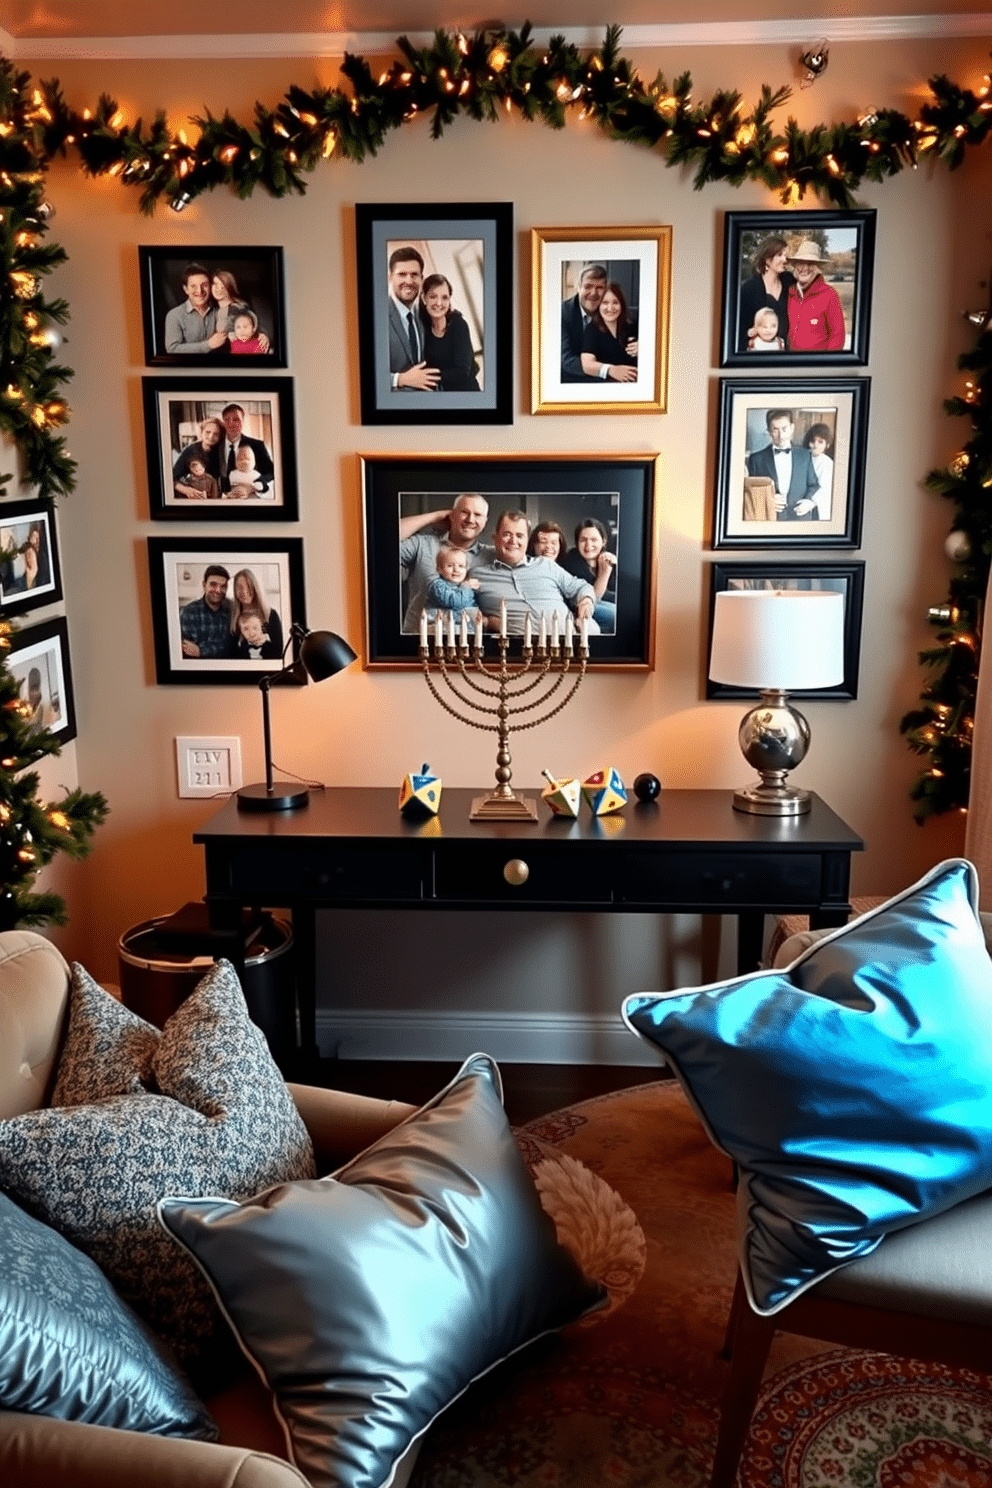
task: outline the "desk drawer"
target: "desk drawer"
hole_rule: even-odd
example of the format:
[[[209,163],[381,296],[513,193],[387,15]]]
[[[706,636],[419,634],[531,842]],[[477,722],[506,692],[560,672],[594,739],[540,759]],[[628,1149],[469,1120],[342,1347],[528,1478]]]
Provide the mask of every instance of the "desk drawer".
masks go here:
[[[480,844],[453,853],[435,850],[435,897],[437,902],[465,902],[544,903],[563,908],[584,904],[609,904],[613,899],[610,879],[597,871],[586,854],[558,849],[548,850],[537,844]]]
[[[295,898],[335,901],[389,901],[420,900],[423,896],[425,854],[421,851],[398,852],[391,846],[383,852],[330,845],[325,848],[288,848],[275,853],[269,844],[255,852],[249,847],[231,855],[230,891],[245,898],[279,904]]]
[[[778,909],[820,903],[822,860],[818,854],[770,854],[671,852],[630,855],[625,859],[617,896],[618,902],[643,903],[655,900],[670,906],[708,904],[715,909],[721,904],[741,906],[768,904]]]

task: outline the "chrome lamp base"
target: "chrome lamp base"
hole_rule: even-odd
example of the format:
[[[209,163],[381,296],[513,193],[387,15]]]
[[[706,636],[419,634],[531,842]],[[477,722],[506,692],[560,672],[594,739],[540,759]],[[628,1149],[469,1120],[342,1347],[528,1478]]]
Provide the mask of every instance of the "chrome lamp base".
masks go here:
[[[733,796],[733,809],[760,815],[790,817],[808,813],[811,806],[810,793],[786,784],[788,772],[798,766],[806,756],[811,736],[806,718],[788,703],[788,694],[776,688],[761,692],[758,704],[746,714],[740,725],[739,740],[745,759],[758,771],[760,781],[736,791]]]

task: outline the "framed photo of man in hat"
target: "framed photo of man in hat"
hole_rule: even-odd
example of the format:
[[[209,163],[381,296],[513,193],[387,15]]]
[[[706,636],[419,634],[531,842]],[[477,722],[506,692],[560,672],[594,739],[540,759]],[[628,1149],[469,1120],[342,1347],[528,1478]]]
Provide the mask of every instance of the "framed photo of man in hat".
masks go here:
[[[847,211],[729,212],[725,218],[723,303],[721,326],[721,365],[767,368],[777,365],[865,365],[867,361],[874,257],[875,211],[862,209]]]

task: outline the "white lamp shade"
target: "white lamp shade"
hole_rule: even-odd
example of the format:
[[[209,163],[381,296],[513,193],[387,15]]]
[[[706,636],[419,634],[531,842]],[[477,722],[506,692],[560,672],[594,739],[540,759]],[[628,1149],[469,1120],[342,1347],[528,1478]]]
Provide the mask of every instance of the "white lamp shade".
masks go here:
[[[749,689],[790,691],[838,685],[844,678],[844,595],[833,591],[729,590],[715,594],[709,675],[713,681]]]

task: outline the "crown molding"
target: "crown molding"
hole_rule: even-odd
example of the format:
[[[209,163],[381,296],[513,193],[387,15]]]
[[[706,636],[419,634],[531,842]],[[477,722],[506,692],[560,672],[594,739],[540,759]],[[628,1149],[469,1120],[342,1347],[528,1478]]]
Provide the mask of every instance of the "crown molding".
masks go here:
[[[0,28],[0,51],[12,61],[166,60],[199,59],[334,57],[350,52],[365,56],[394,53],[396,36],[393,32],[341,32],[222,35],[178,35],[89,38],[84,37],[16,38]],[[943,15],[864,16],[687,23],[625,26],[622,33],[621,50],[784,44],[807,44],[811,37],[825,37],[831,44],[992,36],[992,14],[986,11]],[[536,46],[546,45],[552,35],[562,35],[582,51],[602,44],[604,28],[540,28],[533,31]],[[414,47],[430,47],[434,38],[433,31],[406,33]]]

